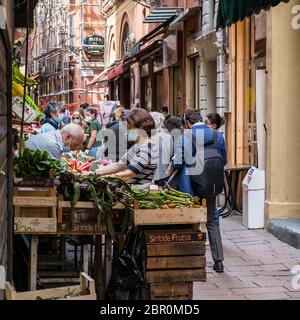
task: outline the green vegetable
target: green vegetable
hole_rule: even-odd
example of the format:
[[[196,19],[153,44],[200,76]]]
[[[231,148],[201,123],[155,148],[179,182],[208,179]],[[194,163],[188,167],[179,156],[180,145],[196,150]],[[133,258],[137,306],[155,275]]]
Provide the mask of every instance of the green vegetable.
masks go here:
[[[114,194],[111,188],[113,188],[113,185],[109,185],[105,178],[94,176],[86,177],[82,177],[78,174],[73,173],[68,171],[64,171],[60,176],[60,180],[61,184],[58,191],[62,194],[64,194],[65,198],[71,202],[72,214],[71,220],[74,224],[75,212],[75,205],[79,200],[83,201],[87,201],[92,200],[94,203],[96,208],[97,216],[98,223],[99,225],[105,221],[107,226],[107,229],[112,239],[115,241],[116,237],[113,225],[113,220],[112,209],[114,201]],[[124,221],[124,225],[129,222]]]
[[[34,151],[26,147],[23,154],[18,157],[14,157],[14,169],[18,178],[37,178],[35,179],[44,178],[49,178],[50,171],[53,170],[58,177],[62,173],[62,164],[60,160],[56,160],[49,157],[47,152],[42,152],[39,150]]]

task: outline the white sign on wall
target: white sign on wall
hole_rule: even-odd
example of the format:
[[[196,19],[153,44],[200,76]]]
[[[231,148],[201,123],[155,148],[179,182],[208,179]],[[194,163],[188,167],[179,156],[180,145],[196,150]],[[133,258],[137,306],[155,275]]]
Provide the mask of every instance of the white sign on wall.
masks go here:
[[[94,71],[91,69],[82,69],[81,72],[81,77],[93,77],[94,75]]]

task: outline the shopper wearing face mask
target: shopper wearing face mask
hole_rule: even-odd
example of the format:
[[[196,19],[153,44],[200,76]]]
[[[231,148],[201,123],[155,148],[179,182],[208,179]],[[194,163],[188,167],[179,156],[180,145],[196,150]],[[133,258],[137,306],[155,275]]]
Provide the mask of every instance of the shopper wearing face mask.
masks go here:
[[[158,148],[154,141],[150,138],[155,130],[155,122],[152,116],[144,109],[135,109],[130,112],[126,119],[128,131],[128,141],[136,142],[125,155],[121,157],[120,161],[104,167],[97,171],[97,175],[105,176],[106,175],[114,175],[123,179],[128,180],[128,183],[143,188],[152,184],[158,161]]]
[[[60,111],[61,107],[60,104],[56,103],[51,103],[47,104],[44,110],[44,112],[45,118],[44,118],[42,126],[40,130],[40,133],[55,131],[59,129],[59,125],[63,118],[63,116]]]
[[[101,151],[101,148],[103,148],[103,146],[102,127],[97,119],[97,116],[98,112],[96,108],[92,107],[90,107],[86,110],[85,115],[85,121],[88,125],[88,127],[86,131],[87,140],[86,151],[84,152],[90,156],[98,159],[100,155]]]
[[[84,119],[79,112],[80,111],[76,111],[72,114],[71,118],[71,122],[74,124],[79,125],[83,128],[86,129],[87,127],[86,123],[85,123]]]
[[[85,139],[84,130],[80,126],[73,124],[69,124],[58,130],[42,133],[36,135],[32,135],[29,140],[26,141],[25,146],[33,150],[46,151],[50,157],[55,159],[59,159],[63,153],[75,150],[79,150],[83,144]]]

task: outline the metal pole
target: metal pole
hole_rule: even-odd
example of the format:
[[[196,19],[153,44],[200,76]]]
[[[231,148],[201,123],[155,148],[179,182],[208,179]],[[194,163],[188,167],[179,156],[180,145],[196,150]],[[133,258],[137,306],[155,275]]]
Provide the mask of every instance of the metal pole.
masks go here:
[[[83,52],[82,54],[83,47],[83,11],[83,0],[80,0],[80,59],[79,64],[80,82],[80,87],[83,88],[82,67]],[[82,103],[82,98],[81,94],[83,93],[80,93],[80,103]]]

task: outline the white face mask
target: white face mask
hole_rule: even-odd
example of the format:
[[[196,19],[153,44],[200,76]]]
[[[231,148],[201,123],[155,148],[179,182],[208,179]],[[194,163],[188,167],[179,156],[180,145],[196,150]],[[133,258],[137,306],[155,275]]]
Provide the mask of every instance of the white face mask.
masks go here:
[[[94,120],[94,118],[90,116],[86,116],[85,119],[86,122],[92,122],[90,121]]]

